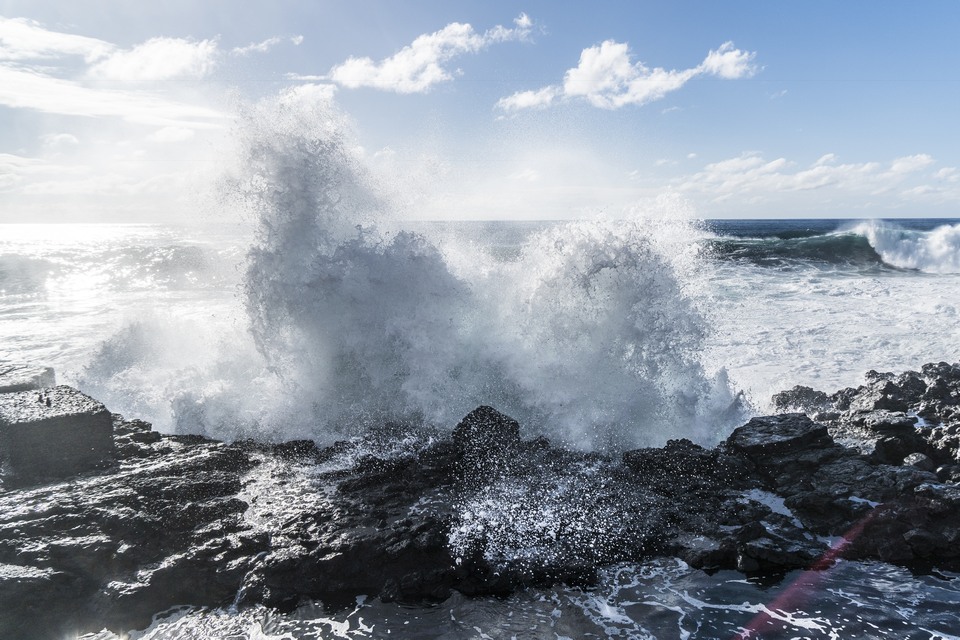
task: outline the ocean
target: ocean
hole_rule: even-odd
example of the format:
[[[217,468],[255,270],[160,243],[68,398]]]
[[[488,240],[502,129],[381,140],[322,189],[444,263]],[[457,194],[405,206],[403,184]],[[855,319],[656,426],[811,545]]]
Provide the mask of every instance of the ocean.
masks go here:
[[[640,428],[643,432],[608,434],[634,444],[662,444],[668,436],[687,435],[704,442],[719,439],[730,426],[710,419],[741,392],[754,411],[768,411],[771,394],[800,383],[829,391],[859,384],[866,370],[901,371],[960,354],[960,224],[949,219],[851,220],[680,220],[642,219],[569,222],[392,222],[392,230],[353,230],[319,263],[320,248],[286,246],[304,238],[268,238],[252,222],[199,226],[146,225],[2,225],[0,237],[0,359],[33,361],[56,367],[60,380],[86,389],[118,412],[149,420],[163,431],[203,432],[220,437],[337,437],[368,417],[415,414],[443,427],[479,404],[492,401],[518,417],[586,447],[619,446],[580,434],[578,425],[632,421],[653,408],[684,426]],[[293,416],[277,397],[290,397],[292,387],[320,405],[335,395],[341,419],[318,429],[316,416]],[[679,416],[670,398],[691,392],[696,415]]]
[[[446,429],[477,404],[492,404],[520,419],[527,437],[543,434],[574,447],[613,451],[683,436],[712,446],[750,415],[768,411],[771,393],[800,383],[828,391],[859,384],[866,370],[915,370],[925,361],[956,360],[960,349],[960,220],[674,220],[659,217],[568,222],[419,222],[355,228],[337,237],[303,217],[270,225],[2,225],[0,234],[0,358],[54,365],[59,381],[77,385],[118,413],[151,420],[161,431],[280,441],[301,436],[323,442],[352,437],[377,420],[412,418]],[[733,638],[765,611],[763,637],[955,638],[960,625],[960,576],[936,570],[920,575],[880,562],[841,562],[812,581],[800,571],[763,581],[727,571],[709,575],[674,559],[608,568],[597,589],[534,589],[503,599],[454,597],[437,607],[411,608],[360,598],[354,608],[327,612],[316,602],[284,616],[264,609],[166,611],[130,638],[319,638],[390,637],[579,638]],[[774,606],[791,589],[804,592],[788,611]]]

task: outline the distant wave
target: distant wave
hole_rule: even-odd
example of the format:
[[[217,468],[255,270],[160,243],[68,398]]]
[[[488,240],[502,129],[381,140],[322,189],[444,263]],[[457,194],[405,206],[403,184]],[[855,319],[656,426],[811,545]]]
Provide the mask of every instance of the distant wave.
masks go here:
[[[709,251],[715,258],[747,262],[766,267],[827,266],[848,266],[858,268],[884,268],[905,269],[937,274],[960,273],[960,224],[946,224],[929,231],[909,230],[887,221],[864,221],[834,232],[814,235],[802,231],[785,233],[759,238],[736,238],[719,236],[709,241]]]
[[[865,236],[846,232],[833,234],[787,238],[718,238],[710,242],[710,252],[717,258],[749,262],[760,266],[781,267],[805,264],[840,265],[867,267],[878,267],[884,265],[884,260]]]

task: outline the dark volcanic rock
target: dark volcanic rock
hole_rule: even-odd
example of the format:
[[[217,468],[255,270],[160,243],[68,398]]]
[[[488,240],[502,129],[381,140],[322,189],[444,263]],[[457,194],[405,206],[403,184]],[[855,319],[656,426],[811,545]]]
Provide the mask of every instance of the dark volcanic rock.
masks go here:
[[[809,412],[815,412],[821,410],[829,405],[830,401],[826,393],[804,386],[798,385],[792,389],[775,394],[772,398],[773,405],[779,411],[794,411],[799,410]]]
[[[504,474],[515,461],[514,453],[520,441],[518,422],[488,406],[482,406],[473,410],[458,423],[452,433],[452,441],[460,455],[459,464],[461,481],[475,488],[489,482],[491,478]]]
[[[753,418],[745,425],[735,430],[726,443],[731,450],[748,456],[781,454],[806,448],[812,445],[831,443],[826,427],[811,420],[804,414],[784,414],[782,415]]]
[[[93,468],[113,458],[114,452],[112,417],[101,403],[68,386],[60,386],[51,388],[0,394],[0,453],[10,474],[16,474],[21,480],[48,477],[61,477]]]
[[[960,568],[960,466],[957,455],[960,427],[953,414],[960,377],[959,367],[940,363],[917,373],[869,375],[866,385],[827,396],[808,390],[788,392],[783,402],[817,408],[817,421],[799,413],[753,418],[711,450],[687,440],[671,440],[663,447],[627,451],[619,458],[558,448],[544,438],[521,442],[517,422],[489,407],[480,407],[461,420],[450,437],[401,425],[387,425],[352,440],[321,448],[311,441],[224,444],[198,436],[160,436],[143,422],[110,415],[117,462],[55,484],[0,489],[0,638],[51,638],[108,627],[121,630],[146,626],[156,612],[178,604],[212,607],[264,605],[287,611],[312,598],[332,607],[351,604],[359,594],[410,604],[437,603],[452,593],[505,595],[525,586],[561,582],[589,587],[601,566],[665,555],[680,557],[693,566],[770,575],[801,567],[824,568],[835,557],[878,559],[919,567]],[[922,406],[926,423],[915,419]]]
[[[453,443],[466,455],[480,455],[510,449],[520,442],[519,423],[513,419],[488,406],[482,406],[473,410],[458,423],[452,433]]]
[[[253,464],[245,452],[225,444],[185,445],[172,437],[155,443],[149,456],[122,462],[107,473],[77,477],[66,482],[0,493],[0,569],[0,592],[5,606],[0,611],[0,637],[35,638],[62,637],[66,631],[108,624],[120,629],[146,625],[155,612],[180,603],[204,604],[229,603],[251,555],[259,550],[242,534],[245,503],[235,497],[242,487],[241,477]],[[7,603],[30,600],[26,609],[8,609]],[[19,615],[30,610],[46,612],[38,617]],[[30,577],[22,591],[18,574]]]

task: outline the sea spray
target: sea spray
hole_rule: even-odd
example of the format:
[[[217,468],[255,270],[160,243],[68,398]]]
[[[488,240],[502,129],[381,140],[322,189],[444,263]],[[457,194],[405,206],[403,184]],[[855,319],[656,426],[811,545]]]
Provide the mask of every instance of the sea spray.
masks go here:
[[[316,87],[300,87],[246,109],[241,119],[238,171],[225,182],[229,197],[257,226],[247,257],[241,295],[248,331],[225,330],[214,340],[195,338],[210,334],[207,328],[162,331],[163,338],[207,345],[201,348],[152,349],[121,335],[105,345],[89,370],[88,381],[120,391],[109,380],[132,381],[129,364],[116,350],[135,349],[138,371],[172,366],[163,353],[188,354],[171,375],[155,374],[151,400],[162,394],[169,403],[173,428],[229,438],[247,436],[274,439],[309,437],[322,441],[358,433],[389,420],[449,427],[475,406],[488,403],[517,418],[530,434],[543,433],[582,448],[619,449],[684,436],[711,442],[728,426],[714,419],[733,401],[724,377],[709,379],[700,360],[709,328],[685,281],[695,272],[690,244],[678,239],[696,231],[690,223],[643,219],[601,220],[557,225],[532,234],[514,260],[491,260],[453,240],[438,246],[421,233],[381,230],[395,227],[390,204],[374,190],[343,118],[333,106],[329,92]],[[130,404],[115,392],[119,410]]]

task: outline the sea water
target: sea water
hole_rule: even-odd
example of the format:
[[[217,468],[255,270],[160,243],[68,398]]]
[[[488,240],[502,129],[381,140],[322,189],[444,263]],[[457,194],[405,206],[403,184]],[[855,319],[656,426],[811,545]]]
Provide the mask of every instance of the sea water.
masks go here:
[[[54,365],[61,381],[77,385],[117,412],[149,420],[161,431],[280,440],[307,437],[322,443],[350,437],[390,418],[447,430],[477,404],[490,404],[520,420],[526,437],[542,434],[571,447],[612,452],[683,436],[712,446],[752,413],[768,411],[770,393],[801,383],[829,391],[861,382],[864,371],[915,369],[927,361],[957,360],[960,349],[960,220],[764,220],[702,221],[670,203],[617,216],[565,222],[404,222],[352,152],[348,131],[330,107],[302,105],[288,94],[250,109],[240,135],[237,167],[222,182],[224,207],[235,209],[234,221],[195,225],[3,225],[0,229],[0,358]],[[797,572],[764,584],[733,573],[705,574],[672,560],[610,568],[596,590],[529,590],[505,600],[453,598],[436,608],[412,609],[361,599],[353,610],[329,612],[314,604],[282,617],[265,610],[169,611],[136,637],[281,638],[342,637],[730,637],[776,629],[774,637],[889,637],[948,638],[959,627],[957,576],[939,571],[921,577],[881,563],[844,563],[811,579]]]

